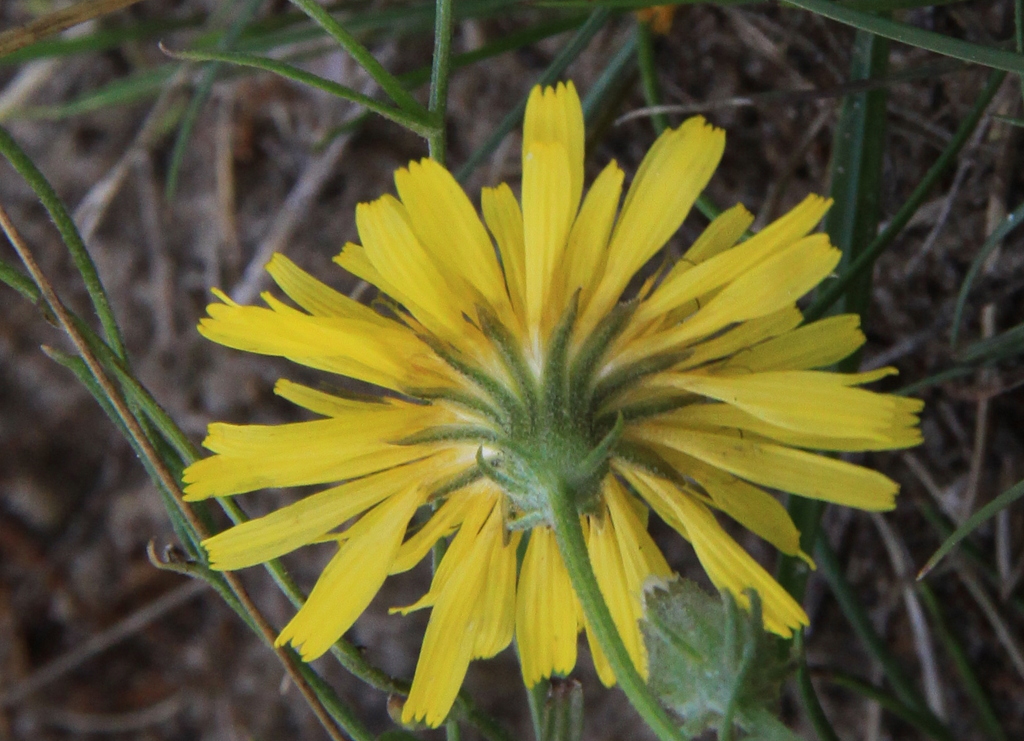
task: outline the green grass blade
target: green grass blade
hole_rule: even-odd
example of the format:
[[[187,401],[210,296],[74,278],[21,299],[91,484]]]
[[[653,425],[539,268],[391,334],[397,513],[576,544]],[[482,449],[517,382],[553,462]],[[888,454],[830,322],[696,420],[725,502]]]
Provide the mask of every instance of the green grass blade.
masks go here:
[[[581,103],[585,121],[589,127],[596,120],[601,110],[605,108],[609,100],[615,97],[615,92],[621,88],[629,74],[633,72],[633,66],[636,61],[636,51],[638,43],[638,35],[634,32],[626,40],[591,86]]]
[[[660,87],[657,77],[657,69],[654,56],[654,48],[651,30],[647,22],[636,18],[637,53],[638,63],[641,75],[643,94],[648,107],[661,105],[661,96]],[[656,113],[650,117],[655,131],[659,135],[668,128],[669,122],[666,113]]]
[[[812,683],[809,669],[807,665],[803,644],[804,640],[803,631],[798,631],[793,639],[799,656],[796,672],[796,679],[799,696],[804,709],[819,741],[841,741],[824,712]]]
[[[972,662],[967,653],[955,636],[946,620],[939,602],[930,586],[924,582],[918,582],[917,591],[930,616],[933,627],[942,644],[953,663],[962,681],[962,686],[970,699],[987,736],[993,741],[1007,741],[1007,737],[997,717],[989,699],[974,670]]]
[[[958,353],[956,357],[959,363],[966,365],[984,365],[997,363],[1002,361],[1015,359],[1024,354],[1024,323],[1021,323],[993,337],[977,341]]]
[[[945,540],[919,572],[918,579],[924,578],[939,562],[947,554],[982,524],[1016,501],[1024,495],[1024,479],[1002,493],[976,512],[962,524]]]
[[[423,106],[412,97],[395,77],[385,69],[367,49],[332,16],[314,0],[290,0],[334,39],[373,78],[400,108],[415,116],[423,116],[426,112]]]
[[[989,255],[997,248],[1005,237],[1024,222],[1024,203],[1021,203],[1014,211],[1007,215],[1003,221],[997,226],[985,241],[972,262],[959,291],[955,307],[951,335],[951,346],[955,348],[958,338],[967,298],[977,276]]]
[[[305,71],[293,65],[268,58],[240,52],[167,51],[174,58],[190,61],[219,61],[269,71],[291,80],[305,84],[327,92],[340,98],[354,102],[419,134],[426,135],[432,128],[430,121],[421,116],[415,116],[397,108],[391,107],[347,87]]]
[[[6,130],[0,127],[0,152],[29,185],[43,204],[57,228],[81,277],[109,344],[117,356],[124,360],[127,356],[122,337],[107,296],[95,266],[69,213],[49,182]]]
[[[557,80],[569,65],[583,50],[611,16],[611,11],[600,9],[592,12],[589,17],[566,46],[559,52],[535,83],[541,85],[551,85]],[[519,125],[524,114],[528,96],[528,92],[498,125],[493,133],[478,149],[473,152],[456,174],[457,181],[463,183],[472,173],[497,147],[509,132]]]
[[[842,5],[832,0],[783,0],[783,4],[799,8],[856,28],[860,31],[870,33],[905,44],[924,49],[946,56],[1017,74],[1024,74],[1024,55],[957,39]]]
[[[165,183],[165,196],[168,201],[172,201],[177,187],[181,167],[193,129],[201,111],[211,93],[221,64],[215,63],[205,67],[180,124],[172,150]],[[218,44],[218,50],[227,51],[233,47],[246,27],[252,20],[264,0],[245,0],[237,18],[231,23]]]
[[[0,260],[0,281],[12,288],[28,300],[34,303],[39,303],[41,294],[39,290],[31,279],[21,271],[12,265],[1,259]]]
[[[924,202],[932,189],[951,166],[980,121],[1006,76],[1006,72],[994,71],[990,75],[984,88],[944,151],[939,156],[907,200],[883,230],[836,279],[828,282],[804,314],[807,322],[823,317],[844,294],[848,286],[861,275],[869,272],[875,261],[909,222]]]

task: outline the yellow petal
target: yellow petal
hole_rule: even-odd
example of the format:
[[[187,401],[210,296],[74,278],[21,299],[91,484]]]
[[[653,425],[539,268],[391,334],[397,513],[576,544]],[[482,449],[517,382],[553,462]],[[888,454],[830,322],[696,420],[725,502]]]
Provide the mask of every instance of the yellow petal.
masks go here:
[[[602,521],[592,518],[588,542],[588,552],[603,597],[608,607],[618,632],[638,672],[646,679],[647,675],[647,655],[638,621],[642,616],[640,597],[643,583],[632,580],[624,564],[624,555],[620,549],[616,524],[607,512]]]
[[[583,190],[585,133],[582,107],[574,84],[570,81],[553,87],[534,87],[529,96],[524,120],[523,137],[524,171],[527,155],[536,143],[554,143],[563,147],[568,157],[568,170],[570,187],[567,205],[571,212],[569,219],[573,218]]]
[[[693,353],[678,366],[679,370],[697,367],[711,361],[734,355],[737,367],[746,367],[745,358],[753,349],[777,336],[786,336],[804,320],[801,312],[794,306],[788,306],[770,314],[746,321],[714,338],[701,343],[693,348]]]
[[[459,530],[449,545],[434,575],[428,592],[412,605],[391,608],[389,612],[404,614],[434,605],[458,571],[460,564],[468,558],[477,541],[479,533],[494,511],[499,498],[494,492],[488,495],[468,497],[467,510],[460,524]]]
[[[747,210],[742,204],[738,204],[719,214],[705,229],[698,238],[684,254],[680,262],[684,264],[696,265],[734,246],[754,221],[754,215]]]
[[[356,319],[381,326],[388,326],[390,321],[370,308],[329,287],[302,270],[289,259],[280,253],[275,253],[265,268],[279,287],[297,304],[313,315]]]
[[[274,389],[275,394],[297,405],[321,415],[335,417],[367,409],[367,400],[344,398],[280,378],[276,383]],[[380,409],[386,408],[381,404]]]
[[[456,302],[455,293],[413,231],[408,215],[403,205],[393,197],[386,195],[372,202],[358,204],[356,211],[357,228],[368,258],[379,273],[386,276],[391,288],[390,294],[409,309],[413,315],[433,332],[443,337],[450,337],[463,323],[461,309]]]
[[[437,541],[455,531],[466,515],[473,503],[472,497],[460,491],[448,498],[419,530],[402,544],[391,566],[391,574],[401,573],[413,568],[424,558]]]
[[[614,223],[620,197],[624,174],[614,161],[606,166],[589,190],[571,230],[564,259],[565,293],[570,296],[578,289],[582,289],[582,298],[585,303],[603,272],[607,255],[608,240]]]
[[[716,587],[730,592],[739,605],[749,609],[749,599],[743,591],[754,588],[761,596],[764,624],[767,629],[783,637],[790,637],[794,629],[809,623],[806,613],[781,586],[724,531],[707,508],[695,499],[678,490],[669,482],[646,473],[636,472],[634,478],[639,485],[638,489],[656,510],[670,510],[675,518],[684,523],[698,558]]]
[[[724,288],[701,309],[677,327],[664,332],[656,338],[637,340],[665,348],[682,345],[697,338],[710,335],[731,324],[767,315],[793,304],[830,274],[840,259],[842,253],[829,244],[827,235],[812,235],[766,259],[734,280]],[[685,273],[683,277],[692,275],[718,258],[714,258]],[[728,257],[728,251],[718,257]]]
[[[388,388],[401,389],[414,374],[413,370],[417,365],[428,361],[429,349],[407,329],[395,322],[385,326],[354,319],[309,316],[293,311],[285,313],[254,306],[212,304],[207,307],[208,316],[200,321],[199,332],[206,338],[235,349],[261,354],[285,357],[308,366],[342,374]]]
[[[800,370],[827,367],[847,357],[864,344],[865,338],[860,328],[860,317],[855,314],[843,314],[822,319],[781,335],[738,354],[727,363],[727,367],[737,367],[749,372],[775,370]]]
[[[523,216],[517,199],[507,184],[503,183],[495,188],[483,188],[481,194],[481,205],[484,219],[498,246],[510,297],[517,316],[524,317],[526,301],[525,286],[525,253],[523,229]]]
[[[473,658],[489,658],[503,650],[511,643],[516,621],[516,597],[517,551],[523,532],[510,533],[506,544],[500,528],[491,535],[490,546],[491,551],[483,593],[478,599]]]
[[[549,528],[541,526],[532,530],[521,568],[516,609],[516,638],[524,681],[527,687],[532,687],[539,681],[554,674],[565,675],[572,671],[577,657],[578,612],[575,593],[558,549],[553,532]]]
[[[917,437],[917,415],[924,405],[920,400],[873,392],[844,385],[840,374],[817,371],[771,371],[735,376],[684,374],[671,374],[667,382],[678,388],[731,404],[768,423],[797,432],[824,437],[852,438],[874,441],[879,449],[893,444],[894,432],[915,430],[915,444],[920,441]]]
[[[354,478],[420,458],[438,448],[438,444],[396,445],[389,443],[419,431],[439,418],[437,408],[400,403],[382,407],[377,404],[365,404],[368,408],[337,417],[306,422],[267,426],[253,425],[240,426],[220,423],[210,425],[204,446],[218,454],[192,464],[183,473],[187,501],[194,501],[211,496],[225,496],[266,488],[315,484]]]
[[[461,553],[450,577],[442,588],[431,587],[438,593],[421,649],[411,689],[402,712],[402,723],[421,721],[435,728],[444,721],[458,693],[473,655],[480,623],[480,611],[492,607],[483,603],[494,542],[501,543],[501,514],[495,508],[484,527],[472,537],[472,545]],[[450,558],[450,550],[442,562]]]
[[[345,633],[366,608],[381,586],[410,519],[425,497],[425,492],[417,487],[387,500],[366,514],[350,529],[349,538],[324,570],[305,604],[281,632],[275,643],[276,647],[291,643],[306,662],[318,658]]]
[[[396,170],[395,181],[400,198],[407,211],[414,233],[450,284],[465,287],[455,298],[461,302],[462,312],[475,317],[475,303],[481,299],[501,313],[508,302],[504,281],[491,241],[472,204],[461,187],[447,170],[431,158],[408,164],[408,169]]]
[[[894,507],[898,484],[878,472],[839,460],[777,445],[677,428],[672,426],[647,423],[630,429],[630,434],[638,435],[652,444],[670,447],[757,484],[811,498],[874,511],[888,510]]]
[[[337,264],[350,273],[372,285],[397,300],[400,292],[383,277],[367,256],[366,251],[361,245],[349,242],[344,245],[341,252],[332,260]]]
[[[847,451],[851,452],[887,449],[900,449],[920,443],[920,430],[911,426],[891,427],[887,433],[887,441],[883,443],[871,438],[844,437],[798,432],[771,424],[736,407],[726,404],[693,404],[665,415],[662,419],[678,426],[723,433],[729,430],[740,430],[790,446],[818,450]]]
[[[584,325],[588,329],[613,306],[632,277],[668,240],[679,228],[697,197],[707,184],[716,168],[724,150],[724,132],[708,125],[701,116],[690,119],[677,129],[667,131],[658,138],[643,160],[627,196],[610,241],[607,268],[588,311],[590,318]]]
[[[555,269],[563,255],[572,216],[569,200],[571,187],[567,152],[562,144],[537,142],[524,152],[523,201],[527,324],[534,336],[535,342],[556,322],[567,304],[565,295],[557,295],[553,290]]]
[[[424,479],[431,480],[445,465],[441,455],[372,475],[311,495],[262,517],[244,522],[202,542],[210,557],[211,567],[218,570],[236,570],[268,561],[316,540],[332,529],[390,496],[411,488],[424,487]]]

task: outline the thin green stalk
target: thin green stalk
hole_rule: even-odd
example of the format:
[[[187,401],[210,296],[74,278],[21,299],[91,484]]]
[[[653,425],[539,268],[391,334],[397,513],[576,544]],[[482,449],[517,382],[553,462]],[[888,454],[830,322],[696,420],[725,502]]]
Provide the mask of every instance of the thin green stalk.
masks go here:
[[[453,719],[448,719],[445,724],[445,729],[446,741],[461,741],[461,731],[457,720]]]
[[[95,18],[115,12],[140,1],[138,0],[81,0],[71,6],[54,11],[36,19],[22,26],[0,33],[0,58],[38,41]]]
[[[957,343],[966,301],[974,282],[990,254],[1000,245],[1005,237],[1024,222],[1024,201],[1016,209],[1006,216],[987,238],[974,258],[959,290],[954,312],[950,344],[954,349]]]
[[[40,292],[31,279],[15,267],[0,258],[0,282],[4,283],[15,290],[25,298],[31,302],[38,303],[40,298]]]
[[[823,317],[845,293],[852,282],[862,274],[868,272],[882,252],[888,247],[910,221],[925,201],[932,189],[953,163],[963,147],[974,131],[1006,76],[1005,72],[995,71],[990,74],[985,86],[966,117],[945,149],[935,161],[904,204],[890,220],[885,228],[847,267],[837,279],[829,281],[804,314],[807,322]]]
[[[591,86],[581,103],[585,121],[588,126],[592,125],[606,102],[622,84],[623,79],[631,72],[637,57],[636,52],[639,42],[636,28],[629,36]]]
[[[794,637],[794,641],[799,657],[796,676],[798,690],[801,701],[819,741],[841,741],[824,712],[813,686],[806,660],[803,643],[803,631],[797,631]]]
[[[997,717],[986,692],[976,674],[971,660],[953,632],[946,620],[939,602],[930,586],[924,582],[919,582],[916,586],[917,591],[930,616],[933,627],[962,680],[962,685],[973,705],[986,734],[994,741],[1007,741],[1007,737]]]
[[[435,39],[431,76],[429,100],[429,110],[433,117],[434,129],[427,137],[430,156],[440,164],[445,165],[446,158],[447,104],[449,80],[451,68],[451,45],[453,18],[453,0],[436,0],[435,27],[434,35]]]
[[[644,680],[637,671],[617,629],[600,589],[590,561],[577,509],[572,492],[560,482],[551,488],[549,493],[557,542],[574,590],[582,606],[590,628],[596,637],[614,673],[616,680],[633,706],[661,741],[685,741],[685,737],[649,690]]]
[[[381,87],[399,107],[414,115],[422,115],[425,111],[422,105],[404,88],[399,80],[384,68],[368,50],[322,7],[314,0],[290,0],[340,44],[353,58]]]
[[[784,4],[799,8],[853,27],[859,30],[946,56],[1017,74],[1024,74],[1024,55],[1014,52],[961,40],[846,6],[831,0],[784,0]]]
[[[655,61],[652,33],[648,22],[636,18],[637,55],[645,101],[648,107],[661,105],[661,95],[657,77],[657,69]],[[668,127],[669,123],[667,115],[663,113],[655,113],[651,118],[651,122],[657,134],[663,133]]]
[[[126,361],[127,355],[121,334],[97,270],[69,213],[49,182],[6,130],[0,127],[0,152],[29,185],[43,204],[57,228],[81,277],[108,342],[117,356]]]
[[[559,52],[534,84],[552,85],[571,63],[583,50],[606,23],[611,15],[611,10],[599,9],[591,13],[589,17],[566,46]],[[509,132],[521,123],[528,97],[528,92],[521,99],[514,109],[510,111],[495,129],[491,136],[474,152],[456,173],[456,179],[463,184],[471,174],[497,147]]]
[[[426,137],[433,131],[433,125],[425,113],[413,113],[392,107],[347,87],[305,71],[293,65],[273,59],[240,52],[172,51],[164,49],[165,53],[174,58],[189,61],[219,61],[266,70],[290,79],[316,88],[340,98],[354,102],[417,133]]]

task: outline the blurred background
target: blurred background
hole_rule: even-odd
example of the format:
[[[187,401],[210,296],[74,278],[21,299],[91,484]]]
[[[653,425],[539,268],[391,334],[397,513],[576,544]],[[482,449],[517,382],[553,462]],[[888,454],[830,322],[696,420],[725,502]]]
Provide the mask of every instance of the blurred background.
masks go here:
[[[837,584],[819,570],[807,584],[808,662],[824,709],[842,739],[940,739],[884,707],[902,679],[956,740],[1024,738],[1024,601],[1020,588],[1024,529],[1019,509],[1005,509],[917,587],[913,577],[952,527],[1024,477],[1024,400],[1021,395],[1024,304],[1024,236],[1017,231],[981,246],[1024,198],[1020,81],[906,45],[892,44],[881,80],[855,83],[855,30],[806,11],[769,4],[687,5],[641,26],[632,12],[585,2],[529,4],[507,0],[459,0],[453,50],[461,64],[450,79],[448,164],[462,172],[474,202],[481,186],[520,178],[518,104],[542,75],[574,80],[587,106],[590,177],[613,158],[631,174],[657,134],[650,114],[620,118],[660,100],[672,125],[697,112],[727,131],[727,152],[706,194],[721,209],[741,201],[766,225],[810,192],[831,192],[837,124],[845,103],[875,101],[881,172],[870,188],[884,229],[977,108],[983,112],[953,159],[875,264],[865,319],[864,370],[894,364],[901,375],[882,384],[887,391],[914,385],[925,402],[923,447],[863,458],[903,485],[896,512],[881,517],[832,507],[822,526],[857,611],[837,599]],[[347,102],[264,72],[178,63],[160,51],[224,43],[291,61],[367,94],[377,91],[368,76],[287,1],[146,0],[0,58],[0,120],[68,205],[105,283],[138,377],[196,444],[211,420],[272,424],[301,417],[271,392],[276,378],[315,379],[283,361],[247,355],[205,342],[194,329],[214,286],[247,303],[268,287],[261,265],[277,250],[338,289],[369,301],[372,292],[330,262],[346,240],[355,239],[354,205],[393,190],[392,171],[427,152],[424,140]],[[73,375],[41,352],[42,344],[70,352],[71,345],[31,302],[0,285],[0,739],[127,738],[173,740],[326,739],[274,656],[208,587],[150,565],[147,543],[160,550],[176,541],[160,499],[128,444]],[[376,0],[335,2],[330,8],[392,72],[426,83],[432,48],[433,4]],[[388,616],[386,608],[415,601],[427,587],[430,569],[423,565],[389,583],[349,635],[370,660],[395,676],[411,677],[427,614]],[[83,316],[93,316],[68,252],[32,190],[5,162],[0,165],[0,200],[65,302]],[[1013,2],[973,0],[900,11],[900,22],[991,47],[1015,37]],[[523,739],[532,732],[515,656],[508,650],[493,660],[473,663],[467,683],[470,695]],[[587,699],[587,740],[649,738],[619,691],[600,688],[584,648],[576,673]],[[361,684],[328,659],[316,665],[375,733],[391,728],[384,694]],[[257,604],[276,628],[288,621],[293,608],[258,568],[243,575]],[[651,527],[671,564],[683,574],[705,580],[688,545],[656,521]],[[17,27],[58,8],[47,0],[0,1],[0,30]],[[307,590],[330,553],[311,547],[284,561]],[[807,739],[815,737],[790,684],[779,704],[781,717]],[[258,516],[299,493],[269,492],[240,498],[248,514]],[[695,210],[667,250],[678,255],[708,221]],[[963,306],[959,345],[949,342],[956,301],[972,264],[977,270]],[[772,569],[776,555],[763,542],[736,532],[750,552]],[[493,137],[510,114],[515,125],[506,137]],[[5,240],[0,255],[9,264],[18,260]]]

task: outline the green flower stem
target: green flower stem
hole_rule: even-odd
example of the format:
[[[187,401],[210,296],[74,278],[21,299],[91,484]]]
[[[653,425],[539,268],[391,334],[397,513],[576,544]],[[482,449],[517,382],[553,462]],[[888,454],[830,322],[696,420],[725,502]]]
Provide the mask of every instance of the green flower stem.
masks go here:
[[[573,494],[563,483],[559,482],[549,489],[556,539],[574,589],[581,603],[590,627],[606,656],[620,686],[633,706],[661,741],[687,741],[665,710],[650,692],[644,680],[637,671],[613,621],[611,614],[601,592],[590,561]]]
[[[440,164],[445,166],[446,154],[446,120],[449,79],[451,68],[451,44],[453,20],[453,0],[436,0],[435,25],[434,35],[435,41],[431,75],[429,101],[429,110],[434,120],[434,129],[427,137],[430,156]]]
[[[794,641],[799,655],[796,680],[801,701],[819,741],[841,741],[825,714],[812,684],[803,644],[803,633],[801,629],[794,634]]]

